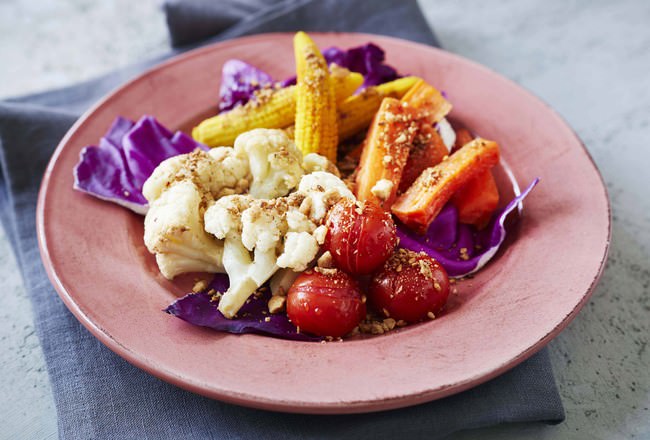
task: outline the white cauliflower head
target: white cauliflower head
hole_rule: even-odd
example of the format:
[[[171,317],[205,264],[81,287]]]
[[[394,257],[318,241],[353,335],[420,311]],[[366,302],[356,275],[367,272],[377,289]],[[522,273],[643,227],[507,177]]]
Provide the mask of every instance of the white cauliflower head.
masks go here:
[[[284,250],[277,260],[277,266],[284,268],[290,268],[295,271],[302,271],[306,270],[310,263],[316,256],[319,249],[319,245],[313,235],[308,232],[289,232],[286,236],[284,244]]]
[[[353,194],[342,180],[329,172],[317,171],[303,176],[298,187],[298,192],[303,193],[306,197],[304,204],[309,206],[300,210],[309,212],[309,216],[312,221],[316,223],[321,223],[332,206],[342,198],[356,199]]]
[[[144,184],[143,189],[143,194],[150,203],[159,197],[168,188],[178,182],[185,180],[193,182],[200,191],[211,198],[217,198],[225,190],[230,193],[247,191],[248,187],[249,170],[247,161],[235,155],[233,149],[228,147],[220,147],[207,152],[198,149],[191,153],[175,156],[164,161],[158,166]]]
[[[152,202],[145,218],[144,241],[149,251],[155,254],[161,273],[170,280],[180,273],[191,272],[223,272],[222,260],[223,244],[204,231],[203,217],[200,207],[203,203],[202,195],[194,183],[184,180],[171,186]]]
[[[238,136],[234,144],[234,149],[237,155],[247,159],[252,177],[249,190],[250,194],[255,198],[270,199],[286,195],[297,186],[303,174],[302,164],[302,155],[293,141],[289,139],[283,130],[271,129],[255,129]]]
[[[222,197],[208,207],[204,215],[205,230],[220,239],[224,239],[229,235],[237,237],[241,237],[242,229],[242,214],[250,205],[254,199],[248,195],[231,195]]]
[[[243,226],[241,238],[245,247],[250,250],[257,249],[264,250],[275,249],[281,242],[287,230],[287,223],[285,217],[287,209],[286,201],[282,197],[268,201],[264,200],[256,200],[242,213],[242,222]]]
[[[325,171],[335,175],[335,176],[340,177],[340,173],[336,165],[333,163],[326,157],[316,153],[310,153],[304,156],[302,165],[306,175],[318,171]]]

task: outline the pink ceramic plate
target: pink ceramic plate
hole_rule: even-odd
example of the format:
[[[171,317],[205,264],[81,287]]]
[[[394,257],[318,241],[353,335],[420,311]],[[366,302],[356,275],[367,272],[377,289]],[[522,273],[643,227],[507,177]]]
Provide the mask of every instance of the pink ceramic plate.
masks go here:
[[[401,71],[421,76],[449,94],[454,105],[453,116],[484,137],[497,140],[518,181],[525,185],[539,175],[541,182],[525,203],[525,214],[508,246],[478,276],[461,284],[451,310],[437,320],[369,339],[324,344],[295,342],[254,335],[233,336],[189,325],[160,311],[188,289],[184,281],[168,282],[159,274],[142,241],[142,218],[124,209],[74,191],[72,171],[82,147],[96,143],[118,114],[135,120],[144,114],[155,115],[166,127],[186,129],[202,117],[214,111],[223,62],[233,57],[246,60],[281,79],[293,72],[292,35],[272,34],[238,39],[196,50],[162,64],[111,93],[80,119],[60,143],[46,171],[39,198],[37,220],[42,258],[52,282],[68,308],[97,338],[128,361],[154,375],[193,392],[229,402],[266,409],[311,413],[348,413],[374,411],[411,405],[451,395],[485,382],[525,360],[556,336],[584,305],[597,282],[606,257],[610,231],[609,199],[597,170],[578,138],[561,118],[538,99],[510,81],[477,64],[441,50],[393,38],[360,34],[314,34],[318,45],[348,47],[372,41],[386,49],[388,61]]]

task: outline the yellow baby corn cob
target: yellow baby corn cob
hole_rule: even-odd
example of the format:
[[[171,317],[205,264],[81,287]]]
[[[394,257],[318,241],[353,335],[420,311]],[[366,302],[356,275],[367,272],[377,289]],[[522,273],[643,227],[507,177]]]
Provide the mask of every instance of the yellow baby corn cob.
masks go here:
[[[376,86],[367,88],[357,95],[351,96],[341,103],[338,108],[338,131],[340,139],[345,139],[357,133],[368,126],[374,117],[381,104],[382,100],[386,97],[401,98],[420,78],[411,76],[402,78]]]
[[[347,69],[334,64],[330,65],[330,78],[334,85],[337,106],[347,98],[351,96],[362,84],[364,80],[363,75],[357,72],[352,72]]]
[[[330,81],[330,77],[327,63],[313,40],[305,32],[298,32],[294,37],[294,51],[296,63],[297,79],[295,131],[295,142],[304,155],[315,152],[325,156],[335,162],[338,139],[336,101],[334,82]]]
[[[254,98],[244,105],[236,107],[230,111],[216,115],[203,121],[192,130],[192,138],[211,147],[222,146],[232,146],[237,136],[242,133],[257,128],[282,128],[292,123],[295,116],[296,102],[295,98],[296,86],[291,86],[286,88],[276,89],[268,88],[257,91]]]
[[[232,146],[236,137],[243,132],[258,128],[282,128],[294,123],[295,117],[295,95],[296,85],[280,89],[262,89],[256,93],[256,98],[244,105],[205,120],[192,130],[192,135],[194,139],[211,147],[222,146]],[[358,73],[333,65],[331,69],[331,79],[334,84],[337,102],[341,102],[350,96],[363,83],[363,76]]]

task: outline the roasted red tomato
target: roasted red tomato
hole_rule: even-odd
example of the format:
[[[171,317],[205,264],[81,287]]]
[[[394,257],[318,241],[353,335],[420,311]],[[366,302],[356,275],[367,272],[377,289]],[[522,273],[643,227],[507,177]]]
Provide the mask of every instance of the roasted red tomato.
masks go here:
[[[298,277],[289,290],[287,296],[287,314],[289,318],[300,330],[320,336],[327,336],[338,337],[343,336],[353,330],[366,315],[366,306],[357,282],[349,275],[337,269],[317,269],[304,272]]]
[[[368,290],[368,298],[373,308],[386,316],[411,323],[419,321],[427,317],[432,319],[441,312],[449,296],[449,278],[443,267],[434,259],[428,256],[403,249],[398,249],[384,265],[381,270],[374,274],[370,282]]]
[[[395,225],[390,214],[373,202],[354,202],[348,199],[343,199],[332,207],[327,216],[326,223],[328,230],[324,245],[325,249],[330,251],[335,265],[339,268],[351,274],[368,274],[380,267],[391,255],[397,242]]]

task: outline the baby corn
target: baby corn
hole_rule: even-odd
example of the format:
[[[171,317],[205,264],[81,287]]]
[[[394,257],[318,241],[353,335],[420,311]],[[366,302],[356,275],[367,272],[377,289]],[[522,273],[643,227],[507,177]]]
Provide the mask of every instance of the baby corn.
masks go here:
[[[385,97],[400,98],[420,79],[412,76],[402,78],[376,86],[367,88],[357,95],[351,96],[342,102],[338,109],[338,123],[339,137],[344,140],[357,133],[368,126],[374,117]]]
[[[282,128],[292,124],[295,115],[296,103],[295,97],[296,85],[275,90],[268,88],[257,91],[255,97],[244,105],[236,107],[230,111],[219,114],[203,121],[192,130],[192,138],[211,147],[224,146],[232,146],[237,136],[242,133],[257,128]]]
[[[338,139],[336,101],[334,82],[330,80],[327,63],[313,40],[305,32],[298,32],[294,38],[294,47],[297,75],[295,134],[295,142],[304,155],[315,152],[325,156],[335,162]]]
[[[364,80],[363,75],[357,72],[352,72],[347,69],[334,64],[330,65],[330,78],[334,85],[337,106],[338,105],[353,94],[362,84]]]
[[[192,135],[194,139],[211,147],[222,146],[232,146],[236,137],[243,132],[258,128],[284,128],[294,123],[296,104],[295,96],[296,86],[291,86],[279,89],[266,88],[256,92],[255,98],[243,105],[205,120],[192,130]],[[363,81],[363,75],[332,65],[330,78],[334,85],[337,102],[342,102],[358,89]]]

